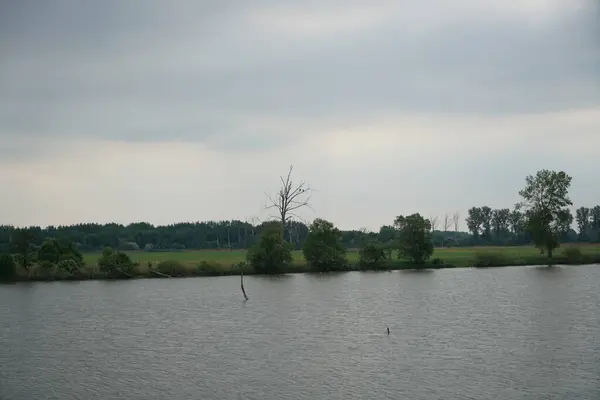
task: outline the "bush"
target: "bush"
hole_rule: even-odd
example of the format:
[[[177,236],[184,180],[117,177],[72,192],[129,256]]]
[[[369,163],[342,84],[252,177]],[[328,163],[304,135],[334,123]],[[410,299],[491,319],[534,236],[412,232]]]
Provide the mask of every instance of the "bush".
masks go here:
[[[252,266],[257,273],[264,274],[277,274],[284,270],[292,261],[291,245],[285,242],[278,230],[269,230],[261,235],[259,242],[250,249],[247,254],[247,260]]]
[[[202,261],[196,266],[196,274],[202,276],[218,275],[222,274],[224,270],[221,264],[216,263],[212,262]]]
[[[168,261],[163,261],[158,264],[156,268],[158,272],[171,276],[183,276],[187,275],[188,269],[182,262],[176,261],[166,260]]]
[[[7,253],[0,253],[0,280],[13,280],[16,275],[16,264],[13,256]]]
[[[342,238],[341,231],[334,226],[331,222],[318,218],[311,225],[309,229],[309,233],[303,247],[303,251],[304,257],[312,269],[319,271],[337,271],[345,269],[347,265],[346,254],[346,250],[342,243]]]
[[[437,258],[432,259],[432,264],[435,265],[443,265],[445,264],[443,260],[441,258],[435,257]]]
[[[61,261],[57,264],[57,268],[66,272],[70,274],[73,274],[79,271],[79,267],[78,263],[71,259],[66,259]]]
[[[565,260],[566,263],[571,264],[581,264],[584,262],[584,258],[580,248],[578,247],[566,247],[562,252],[562,256]]]
[[[387,251],[384,245],[377,242],[370,242],[363,245],[359,250],[359,266],[361,270],[375,270],[382,269],[386,260],[388,259],[387,255]]]
[[[110,247],[105,248],[101,257],[98,261],[99,268],[101,272],[105,273],[107,277],[114,278],[133,277],[136,265],[125,252],[114,252]]]
[[[477,252],[475,256],[475,262],[473,266],[478,268],[487,267],[504,266],[509,264],[504,254],[497,252]]]

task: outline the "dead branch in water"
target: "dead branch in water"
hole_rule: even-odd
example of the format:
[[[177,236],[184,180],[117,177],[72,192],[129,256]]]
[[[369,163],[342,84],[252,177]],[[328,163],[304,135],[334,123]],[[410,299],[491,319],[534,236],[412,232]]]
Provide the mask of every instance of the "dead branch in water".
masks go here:
[[[153,273],[157,274],[157,275],[165,277],[171,278],[173,277],[167,274],[162,273],[153,269],[149,270]]]
[[[243,272],[241,272],[241,288],[243,295],[246,301],[247,299],[248,301],[248,298],[245,291],[243,281]]]

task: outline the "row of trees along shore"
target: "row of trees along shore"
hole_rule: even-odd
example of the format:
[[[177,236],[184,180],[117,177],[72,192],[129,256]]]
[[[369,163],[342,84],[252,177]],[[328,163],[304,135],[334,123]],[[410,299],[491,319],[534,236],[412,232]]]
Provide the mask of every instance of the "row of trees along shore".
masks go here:
[[[564,172],[542,170],[527,177],[524,189],[519,192],[522,201],[513,208],[495,209],[485,206],[469,208],[465,221],[469,232],[459,231],[461,216],[456,212],[439,217],[425,217],[417,213],[394,218],[393,224],[382,226],[378,232],[369,232],[365,229],[342,231],[326,220],[317,218],[309,225],[299,221],[295,211],[310,206],[311,188],[303,182],[293,184],[291,166],[288,175],[281,177],[281,185],[275,197],[267,196],[266,208],[276,211],[270,221],[260,222],[254,218],[243,221],[214,221],[156,226],[143,222],[125,226],[115,223],[21,228],[0,225],[0,264],[17,264],[26,270],[33,264],[60,269],[71,273],[84,267],[82,252],[104,251],[97,265],[105,268],[106,275],[129,276],[134,264],[123,251],[180,251],[188,249],[249,249],[247,257],[255,272],[269,273],[285,270],[292,261],[291,250],[302,249],[307,263],[316,270],[339,270],[348,268],[346,253],[348,249],[359,249],[360,266],[376,269],[393,258],[393,254],[416,265],[424,265],[431,257],[434,247],[455,247],[481,245],[515,246],[533,244],[550,258],[561,242],[600,242],[600,205],[577,208],[573,217],[568,191],[572,178]],[[577,230],[571,228],[576,220]]]

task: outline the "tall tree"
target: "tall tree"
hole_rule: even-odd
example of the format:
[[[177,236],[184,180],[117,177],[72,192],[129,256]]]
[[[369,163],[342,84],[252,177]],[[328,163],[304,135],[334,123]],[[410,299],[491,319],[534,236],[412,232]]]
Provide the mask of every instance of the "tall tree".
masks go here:
[[[568,240],[569,234],[571,230],[571,226],[573,222],[573,216],[570,209],[564,208],[557,213],[557,228],[559,239],[560,241],[564,242]]]
[[[330,222],[323,219],[316,218],[310,226],[308,236],[303,248],[304,257],[311,267],[321,272],[326,271],[341,270],[347,265],[346,254],[346,250],[342,243],[342,232]]]
[[[29,267],[32,265],[35,258],[34,248],[34,244],[37,238],[36,231],[30,228],[23,228],[16,230],[13,243],[13,251],[18,255],[17,259],[22,268],[24,268],[29,275]]]
[[[481,206],[481,219],[483,227],[483,232],[482,236],[487,240],[491,240],[492,236],[492,210],[491,208],[487,206],[483,206],[482,208]]]
[[[517,208],[510,213],[509,223],[510,223],[511,230],[513,234],[518,235],[522,233],[523,232],[524,224],[524,216],[522,212],[520,212]]]
[[[590,226],[590,209],[586,207],[581,207],[576,210],[576,219],[578,228],[579,240],[587,240],[589,239],[588,235]]]
[[[452,218],[453,225],[454,231],[454,241],[456,242],[459,228],[460,218],[460,213],[461,212],[457,211],[453,213]]]
[[[481,226],[483,221],[481,208],[477,207],[473,207],[468,210],[468,216],[466,220],[467,227],[472,234],[474,238],[478,238],[480,234]]]
[[[281,237],[284,238],[285,230],[292,217],[298,217],[295,213],[295,211],[305,207],[310,207],[310,200],[313,190],[303,181],[295,185],[291,179],[293,168],[293,164],[289,169],[288,173],[286,177],[280,176],[281,186],[275,198],[267,194],[268,202],[265,207],[267,209],[275,209],[278,214],[274,217],[278,218],[281,224]]]
[[[509,231],[510,209],[496,209],[492,211],[492,222],[494,237],[499,238],[505,236]]]
[[[394,225],[398,231],[398,236],[399,256],[406,257],[412,259],[415,264],[422,265],[433,254],[433,246],[431,238],[431,228],[430,221],[422,217],[419,213],[406,216],[398,216],[395,220]]]
[[[435,216],[431,216],[429,219],[430,222],[431,232],[434,232],[437,228],[439,220],[439,217]]]
[[[563,171],[558,172],[544,169],[537,172],[536,175],[530,175],[526,177],[526,185],[524,189],[519,192],[524,201],[520,204],[527,210],[528,228],[532,235],[534,242],[537,247],[546,251],[549,258],[551,258],[554,249],[559,246],[558,237],[558,216],[561,210],[573,204],[568,196],[568,192],[572,178]]]
[[[594,232],[594,241],[600,242],[600,205],[596,205],[598,206],[594,206],[591,210],[591,219],[590,223],[592,231]]]

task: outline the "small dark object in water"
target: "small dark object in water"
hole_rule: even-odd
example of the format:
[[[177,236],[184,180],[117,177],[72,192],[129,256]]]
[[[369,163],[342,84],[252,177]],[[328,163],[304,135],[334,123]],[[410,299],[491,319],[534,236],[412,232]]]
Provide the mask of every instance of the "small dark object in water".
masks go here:
[[[387,330],[387,334],[389,335],[390,334],[390,330],[389,327],[386,326]]]

